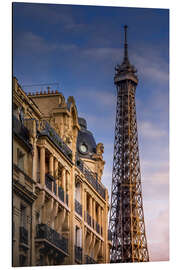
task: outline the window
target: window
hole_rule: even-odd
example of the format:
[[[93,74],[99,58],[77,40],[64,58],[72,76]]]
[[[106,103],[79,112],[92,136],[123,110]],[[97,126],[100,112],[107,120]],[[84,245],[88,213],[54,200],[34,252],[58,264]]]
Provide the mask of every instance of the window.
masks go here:
[[[20,211],[20,226],[26,228],[26,224],[27,226],[26,221],[26,207],[25,206],[21,204]]]
[[[36,214],[36,224],[40,224],[40,213],[38,211]]]
[[[17,150],[17,163],[18,167],[22,170],[24,170],[24,158],[25,154],[23,153],[21,153],[23,152],[18,149]]]
[[[79,202],[81,202],[81,184],[78,182],[76,182],[75,187],[75,199]]]
[[[77,225],[75,228],[75,245],[79,247],[81,247],[81,230]]]
[[[20,266],[26,266],[27,262],[27,257],[23,255],[20,255],[19,258],[19,262]]]

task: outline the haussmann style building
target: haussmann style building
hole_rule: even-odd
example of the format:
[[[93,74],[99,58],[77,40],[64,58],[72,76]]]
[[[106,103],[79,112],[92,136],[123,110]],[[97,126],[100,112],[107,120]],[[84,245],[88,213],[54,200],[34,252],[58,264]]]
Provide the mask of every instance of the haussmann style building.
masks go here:
[[[56,91],[41,92],[34,94],[26,94],[18,83],[17,79],[13,77],[13,179],[12,183],[13,201],[13,220],[12,224],[13,230],[13,257],[12,266],[34,266],[78,264],[109,263],[109,252],[111,245],[111,236],[108,232],[108,218],[109,202],[108,192],[101,182],[104,165],[103,154],[103,143],[96,144],[93,134],[87,129],[86,119],[79,118],[74,98],[70,96],[66,102],[63,94]]]

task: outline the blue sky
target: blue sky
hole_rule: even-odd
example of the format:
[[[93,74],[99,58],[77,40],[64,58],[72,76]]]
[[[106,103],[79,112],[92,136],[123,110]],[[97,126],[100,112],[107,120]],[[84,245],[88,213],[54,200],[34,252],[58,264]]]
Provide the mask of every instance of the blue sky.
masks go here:
[[[116,90],[113,83],[114,69],[115,64],[122,62],[123,52],[123,25],[128,24],[129,59],[131,63],[135,65],[138,70],[139,83],[137,87],[136,98],[142,182],[145,220],[150,256],[151,260],[167,260],[169,256],[168,252],[169,206],[168,202],[169,156],[169,56],[169,13],[167,9],[156,9],[78,6],[15,3],[13,10],[13,68],[14,74],[22,85],[38,84],[52,82],[60,83],[58,88],[66,97],[74,95],[79,115],[86,118],[89,130],[93,132],[96,142],[104,142],[104,158],[106,163],[102,181],[108,188],[110,193],[114,135],[116,100]],[[41,90],[34,87],[23,90]]]

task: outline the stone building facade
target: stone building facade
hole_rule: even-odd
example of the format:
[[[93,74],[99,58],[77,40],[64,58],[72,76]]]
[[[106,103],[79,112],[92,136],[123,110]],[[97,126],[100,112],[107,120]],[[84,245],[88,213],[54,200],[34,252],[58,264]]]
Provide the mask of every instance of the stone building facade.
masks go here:
[[[104,165],[103,154],[103,144],[95,142],[93,135],[87,128],[86,120],[79,117],[74,98],[70,96],[66,102],[63,94],[56,91],[50,91],[33,94],[26,94],[18,83],[17,79],[13,77],[13,179],[12,183],[13,193],[13,237],[12,241],[13,249],[13,266],[29,266],[104,263],[109,263],[109,251],[111,244],[111,238],[108,232],[108,218],[109,202],[108,192],[101,182]]]

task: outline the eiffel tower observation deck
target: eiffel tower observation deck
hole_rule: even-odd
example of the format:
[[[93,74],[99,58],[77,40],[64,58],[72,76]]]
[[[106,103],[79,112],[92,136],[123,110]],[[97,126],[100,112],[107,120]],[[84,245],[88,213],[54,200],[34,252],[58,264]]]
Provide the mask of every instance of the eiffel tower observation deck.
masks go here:
[[[130,64],[128,56],[127,27],[125,24],[124,29],[124,58],[121,65],[116,65],[115,70],[114,82],[117,89],[117,99],[116,116],[115,129],[114,152],[112,178],[111,201],[109,228],[112,234],[112,247],[110,253],[110,259],[111,263],[136,262],[147,262],[149,259],[145,229],[143,207],[141,181],[140,165],[138,143],[138,138],[136,114],[135,92],[138,82],[137,71],[134,66]]]

